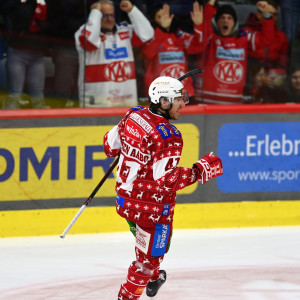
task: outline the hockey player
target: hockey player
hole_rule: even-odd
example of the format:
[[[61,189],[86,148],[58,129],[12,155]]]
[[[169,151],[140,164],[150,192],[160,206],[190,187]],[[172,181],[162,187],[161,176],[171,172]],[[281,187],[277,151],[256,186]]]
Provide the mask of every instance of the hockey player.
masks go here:
[[[133,106],[137,104],[137,95],[136,76],[133,51],[132,46],[139,46],[153,37],[154,31],[150,23],[137,7],[127,0],[120,1],[120,9],[128,14],[131,24],[124,22],[116,25],[115,19],[113,2],[109,0],[101,0],[91,4],[91,11],[87,23],[81,26],[75,34],[76,47],[79,54],[79,58],[80,68],[78,81],[79,91],[79,95],[81,106],[92,107]]]
[[[135,236],[136,244],[135,243],[136,260],[130,265],[126,283],[122,284],[118,296],[122,300],[138,300],[145,289],[148,296],[153,298],[166,279],[166,272],[158,269],[169,247],[172,231],[172,224],[177,191],[198,181],[203,184],[212,178],[223,174],[222,163],[219,157],[215,156],[211,153],[204,156],[190,168],[178,167],[183,147],[183,140],[180,132],[169,120],[178,120],[179,112],[189,101],[188,96],[183,85],[179,80],[165,76],[154,79],[149,88],[150,108],[145,108],[140,106],[130,109],[122,120],[104,136],[104,149],[107,156],[120,156],[117,172],[117,179],[116,188],[117,194],[116,209],[119,215],[125,218]]]

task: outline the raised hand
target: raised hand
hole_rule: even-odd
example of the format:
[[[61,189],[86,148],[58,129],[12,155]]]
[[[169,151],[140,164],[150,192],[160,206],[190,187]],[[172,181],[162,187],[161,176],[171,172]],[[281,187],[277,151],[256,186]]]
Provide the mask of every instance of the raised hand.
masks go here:
[[[97,2],[93,3],[90,7],[91,11],[93,9],[99,9],[97,10],[101,11],[101,3]]]
[[[170,15],[170,6],[168,4],[164,4],[162,9],[161,18],[161,22],[160,26],[166,29],[169,29],[171,25],[172,21],[174,17],[174,14]]]
[[[269,5],[267,1],[258,1],[256,4],[258,10],[262,12],[263,13],[268,13],[269,11]]]
[[[122,0],[120,3],[120,9],[125,12],[127,12],[127,13],[131,11],[133,7],[133,4],[128,0]]]
[[[199,5],[199,4],[196,0],[193,4],[193,10],[191,13],[190,11],[191,19],[196,26],[197,26],[203,23],[203,7]]]

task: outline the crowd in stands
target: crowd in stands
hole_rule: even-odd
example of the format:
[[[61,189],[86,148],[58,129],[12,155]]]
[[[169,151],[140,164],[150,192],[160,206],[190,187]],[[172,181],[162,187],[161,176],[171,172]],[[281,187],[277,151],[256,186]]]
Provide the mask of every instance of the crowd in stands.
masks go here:
[[[134,106],[147,99],[149,85],[156,77],[165,75],[178,78],[191,69],[204,69],[203,73],[186,78],[183,82],[193,104],[288,103],[300,103],[300,32],[299,28],[300,12],[300,1],[284,0],[247,1],[199,0],[152,1],[140,0],[85,0],[5,0],[0,3],[0,109],[68,107],[95,107]],[[238,8],[242,6],[249,12],[244,20]]]

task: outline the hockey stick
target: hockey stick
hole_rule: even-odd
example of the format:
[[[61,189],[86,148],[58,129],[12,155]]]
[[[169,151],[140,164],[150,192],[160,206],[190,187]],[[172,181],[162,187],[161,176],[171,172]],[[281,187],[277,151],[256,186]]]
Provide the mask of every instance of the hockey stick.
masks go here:
[[[103,177],[91,194],[85,201],[80,209],[66,228],[64,232],[59,236],[63,239],[68,232],[84,210],[89,204],[105,181],[110,174],[113,170],[117,164],[119,160],[119,157],[117,157],[117,158],[113,163],[110,168]]]
[[[177,80],[181,81],[188,77],[196,74],[204,72],[203,71],[203,69],[195,69],[193,70],[192,70],[186,73],[177,79]]]

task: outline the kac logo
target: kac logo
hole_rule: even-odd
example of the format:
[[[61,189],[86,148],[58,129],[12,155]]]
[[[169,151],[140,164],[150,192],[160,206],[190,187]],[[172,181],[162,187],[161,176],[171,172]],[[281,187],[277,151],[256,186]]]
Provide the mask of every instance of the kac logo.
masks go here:
[[[215,66],[213,71],[216,78],[220,81],[227,84],[234,84],[238,83],[243,79],[244,71],[242,64],[237,61],[227,60],[219,62],[216,66]]]
[[[174,78],[179,78],[181,76],[186,72],[183,71],[185,71],[183,66],[176,64],[174,65],[172,65],[167,68],[166,68],[162,71],[160,76],[168,76]]]
[[[108,81],[121,82],[123,82],[127,80],[132,77],[131,74],[132,74],[131,65],[124,61],[118,61],[108,64],[105,68],[105,76]]]

